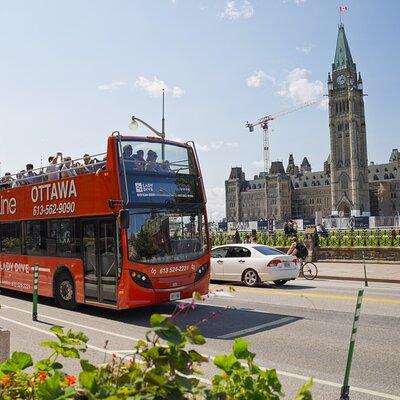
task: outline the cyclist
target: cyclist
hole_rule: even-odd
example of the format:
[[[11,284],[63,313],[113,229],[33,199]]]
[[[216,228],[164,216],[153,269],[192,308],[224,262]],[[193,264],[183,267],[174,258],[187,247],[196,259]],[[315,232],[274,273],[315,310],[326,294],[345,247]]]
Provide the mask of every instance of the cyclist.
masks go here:
[[[298,241],[297,237],[293,237],[292,239],[292,243],[287,253],[288,255],[292,255],[295,256],[302,261],[304,261],[308,255],[308,251],[306,246]]]

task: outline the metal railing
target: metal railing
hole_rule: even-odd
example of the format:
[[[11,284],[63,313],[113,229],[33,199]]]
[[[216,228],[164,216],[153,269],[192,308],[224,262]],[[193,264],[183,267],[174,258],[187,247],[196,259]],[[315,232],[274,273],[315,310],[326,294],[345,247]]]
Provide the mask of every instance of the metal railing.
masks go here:
[[[94,173],[98,170],[102,169],[106,164],[106,158],[105,160],[106,153],[97,153],[88,157],[94,162],[85,165],[84,160],[86,157],[64,160],[58,163],[54,164],[49,164],[46,166],[30,170],[31,175],[27,176],[28,171],[22,171],[14,174],[6,175],[0,178],[0,190],[9,189],[5,186],[10,184],[12,188],[31,184],[35,184],[62,179],[62,172],[74,171],[77,175],[90,173]],[[46,172],[49,166],[59,167],[54,171]],[[59,174],[58,179],[48,179],[55,174]],[[67,163],[71,163],[69,167],[63,170],[62,169]],[[88,170],[88,167],[93,168],[93,171]],[[103,160],[98,160],[98,158],[103,157]]]

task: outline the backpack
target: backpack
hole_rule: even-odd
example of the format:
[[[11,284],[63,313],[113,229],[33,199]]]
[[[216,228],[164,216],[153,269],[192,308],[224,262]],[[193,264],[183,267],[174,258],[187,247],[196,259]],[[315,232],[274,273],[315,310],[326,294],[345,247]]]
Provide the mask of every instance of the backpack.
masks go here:
[[[300,243],[298,243],[296,247],[297,251],[296,256],[299,258],[305,259],[308,255],[308,250],[304,244]]]

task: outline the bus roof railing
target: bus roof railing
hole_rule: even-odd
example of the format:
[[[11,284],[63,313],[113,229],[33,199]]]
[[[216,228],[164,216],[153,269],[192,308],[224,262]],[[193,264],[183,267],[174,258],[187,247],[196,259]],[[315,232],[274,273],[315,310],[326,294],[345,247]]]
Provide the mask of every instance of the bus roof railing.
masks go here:
[[[47,181],[47,177],[53,174],[62,172],[62,167],[67,163],[65,162],[70,162],[71,164],[70,170],[76,171],[88,167],[86,166],[98,167],[97,170],[104,166],[106,161],[105,157],[108,154],[105,152],[99,153],[93,155],[89,155],[90,159],[96,161],[89,164],[79,163],[79,161],[85,161],[83,160],[89,156],[72,159],[64,160],[56,164],[48,164],[39,168],[29,170],[36,174],[28,177],[26,175],[27,171],[23,170],[14,174],[0,176],[0,185],[9,183],[3,179],[9,177],[12,179],[11,183],[18,182],[20,183],[28,181],[35,177],[39,180],[41,177],[43,182]],[[58,170],[49,172],[44,171],[51,165],[53,165],[60,168]],[[103,160],[98,160],[97,157],[103,157]],[[88,173],[93,173],[91,172],[85,172]],[[38,181],[37,183],[42,183]]]

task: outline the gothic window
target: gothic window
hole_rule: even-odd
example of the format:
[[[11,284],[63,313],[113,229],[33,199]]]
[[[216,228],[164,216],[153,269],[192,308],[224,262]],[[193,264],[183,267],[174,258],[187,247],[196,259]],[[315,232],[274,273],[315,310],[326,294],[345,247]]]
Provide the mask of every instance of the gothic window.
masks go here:
[[[349,124],[347,121],[345,124],[345,130],[348,131],[349,129]]]
[[[342,113],[342,103],[340,100],[339,105],[339,112]]]
[[[325,180],[325,185],[329,185],[329,180]]]
[[[338,126],[337,130],[338,128],[338,131],[342,131],[342,123],[339,123]]]
[[[389,179],[394,179],[395,178],[393,173],[390,173],[389,175]]]
[[[252,187],[254,189],[256,189],[256,185],[254,183]]]
[[[347,111],[349,111],[349,102],[347,99],[346,103]]]
[[[387,173],[384,174],[384,179],[389,179],[389,177]]]
[[[337,163],[337,167],[339,168],[343,167],[343,163],[340,159]]]
[[[336,114],[338,114],[339,113],[338,108],[338,102],[335,102]]]
[[[376,180],[374,181],[379,180],[378,176],[375,174],[373,178],[373,180]]]
[[[376,169],[376,172],[379,173],[379,169]]]
[[[388,171],[387,167],[384,168],[385,172],[387,172]]]
[[[296,182],[294,186],[296,188],[300,187],[298,186],[300,185]]]
[[[261,184],[258,184],[258,189],[261,189],[262,188]]]
[[[303,187],[307,187],[308,186],[306,182],[304,182],[303,185]]]
[[[312,181],[311,185],[314,186],[315,186],[315,181]]]
[[[317,186],[320,186],[320,181],[318,181],[316,182]]]
[[[339,180],[340,187],[343,191],[344,190],[348,189],[348,176],[344,174],[342,175],[341,176]]]

